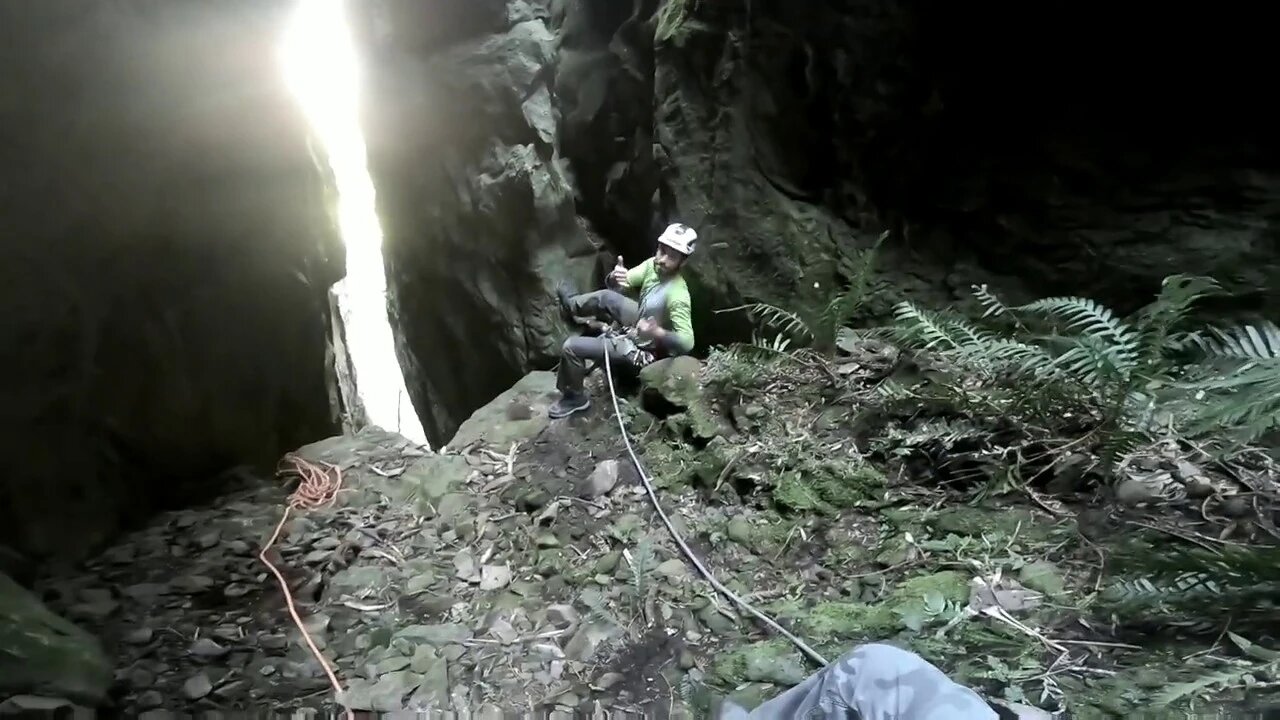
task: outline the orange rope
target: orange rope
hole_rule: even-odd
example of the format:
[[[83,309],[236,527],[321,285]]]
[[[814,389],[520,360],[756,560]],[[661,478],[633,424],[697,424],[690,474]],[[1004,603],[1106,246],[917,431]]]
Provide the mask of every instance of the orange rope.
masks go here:
[[[341,703],[341,696],[344,690],[334,670],[319,650],[300,617],[286,579],[281,572],[265,555],[276,542],[293,510],[313,510],[330,505],[335,501],[342,484],[342,473],[338,466],[323,462],[327,469],[315,465],[292,453],[285,456],[277,473],[284,477],[297,476],[302,482],[291,496],[272,535],[260,551],[259,558],[276,578],[283,593],[288,611],[306,643],[326,674],[336,694],[335,699]],[[343,704],[347,720],[354,720],[355,716],[350,707]]]

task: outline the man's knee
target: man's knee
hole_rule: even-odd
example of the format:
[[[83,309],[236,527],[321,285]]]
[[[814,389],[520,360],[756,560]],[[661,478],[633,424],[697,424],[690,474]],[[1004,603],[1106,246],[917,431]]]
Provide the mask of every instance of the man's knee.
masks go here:
[[[600,355],[603,351],[602,340],[596,337],[573,335],[566,339],[562,346],[562,357],[580,360],[592,359]]]

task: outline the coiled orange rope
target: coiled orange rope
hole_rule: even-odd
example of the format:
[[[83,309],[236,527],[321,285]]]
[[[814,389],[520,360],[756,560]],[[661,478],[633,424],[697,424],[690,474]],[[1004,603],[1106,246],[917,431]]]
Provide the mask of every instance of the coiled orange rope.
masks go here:
[[[342,484],[342,473],[338,466],[322,462],[323,468],[291,453],[284,457],[276,474],[286,478],[297,477],[300,481],[299,487],[291,494],[275,530],[260,551],[259,558],[276,578],[283,593],[288,611],[307,645],[323,669],[335,692],[335,699],[341,704],[344,690],[334,670],[322,654],[302,621],[287,582],[280,570],[267,557],[267,553],[277,541],[293,510],[314,510],[330,505],[335,501]],[[347,720],[354,720],[355,716],[351,709],[343,703]]]

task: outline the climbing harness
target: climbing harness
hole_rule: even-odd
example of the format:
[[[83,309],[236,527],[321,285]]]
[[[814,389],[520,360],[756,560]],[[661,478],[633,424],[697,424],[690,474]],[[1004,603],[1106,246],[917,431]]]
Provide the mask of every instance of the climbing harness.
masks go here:
[[[309,462],[291,452],[285,456],[277,473],[286,478],[295,477],[300,480],[299,486],[291,495],[272,534],[259,552],[259,558],[277,580],[283,594],[288,611],[306,644],[322,668],[334,690],[336,700],[344,707],[346,720],[356,720],[353,711],[342,700],[344,690],[333,668],[321,652],[302,621],[287,582],[281,571],[268,559],[267,554],[277,541],[292,512],[319,509],[333,504],[342,485],[342,471],[338,466],[323,462],[324,468]]]
[[[637,369],[643,368],[656,360],[654,353],[639,346],[629,332],[612,327],[605,330],[600,337],[611,345],[613,349],[625,357]],[[626,345],[619,346],[619,341],[624,341]],[[607,347],[604,355],[608,354]]]
[[[605,370],[609,392],[622,438],[630,458],[636,469],[651,502],[672,537],[685,555],[712,587],[747,612],[779,633],[813,661],[824,667],[829,664],[825,658],[802,640],[722,584],[697,556],[680,535],[661,505],[652,482],[632,445],[618,399],[612,372],[612,364],[606,351],[602,360]]]

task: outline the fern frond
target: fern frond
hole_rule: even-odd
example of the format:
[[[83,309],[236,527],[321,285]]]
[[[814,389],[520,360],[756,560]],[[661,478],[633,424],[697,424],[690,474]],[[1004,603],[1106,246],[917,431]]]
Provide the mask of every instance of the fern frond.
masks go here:
[[[1249,363],[1229,376],[1219,376],[1193,384],[1192,388],[1205,394],[1194,417],[1195,421],[1191,430],[1196,433],[1230,430],[1245,442],[1250,442],[1273,430],[1280,428],[1280,358]]]
[[[1221,294],[1222,288],[1214,278],[1177,274],[1164,278],[1158,298],[1138,312],[1136,322],[1142,329],[1143,357],[1153,362],[1170,350],[1177,350],[1180,343],[1169,343],[1175,328],[1186,316],[1194,304],[1205,297]]]
[[[753,303],[742,307],[758,322],[767,327],[771,327],[781,332],[801,340],[812,340],[814,336],[813,331],[807,322],[795,313],[767,303]]]
[[[1052,336],[1038,338],[1047,346],[1060,348],[1053,357],[1052,364],[1055,372],[1093,390],[1100,391],[1115,383],[1127,384],[1138,363],[1136,346],[1112,343],[1095,336],[1079,335],[1075,336]]]
[[[1195,336],[1192,341],[1210,358],[1219,358],[1243,360],[1267,360],[1280,358],[1280,327],[1270,321],[1255,325],[1245,325],[1228,328],[1210,328],[1206,333]]]
[[[946,357],[962,364],[992,372],[1002,372],[1020,376],[1025,375],[1041,378],[1054,374],[1053,356],[1040,347],[1015,340],[1002,338],[985,333],[975,331],[968,335],[963,345],[942,353]]]
[[[842,274],[847,278],[848,284],[844,291],[832,298],[827,305],[822,315],[823,322],[833,333],[851,320],[852,316],[866,300],[879,249],[889,234],[883,232],[871,246],[852,257],[846,256],[841,259]]]
[[[976,298],[984,308],[983,319],[991,317],[1002,317],[1010,314],[1010,309],[996,296],[989,290],[986,284],[972,286],[972,292]]]
[[[1017,310],[1038,313],[1063,321],[1067,327],[1077,330],[1086,337],[1095,338],[1123,349],[1136,357],[1141,339],[1138,333],[1107,307],[1089,298],[1069,297],[1053,297],[1033,302],[1016,308]]]
[[[755,348],[769,351],[776,354],[783,354],[788,352],[791,345],[791,339],[781,334],[774,335],[772,338],[761,337],[758,333],[753,333],[750,345]]]
[[[1252,663],[1243,663],[1202,676],[1192,681],[1170,685],[1152,699],[1155,706],[1169,706],[1187,697],[1197,695],[1207,690],[1248,684],[1247,676],[1272,673],[1280,670],[1280,662],[1273,661],[1260,667]]]
[[[902,301],[894,307],[895,329],[895,337],[900,343],[923,351],[958,348],[965,343],[965,336],[970,335],[965,330],[966,322],[956,319],[945,318],[935,313],[927,311],[908,301]]]
[[[1158,547],[1136,546],[1112,555],[1113,571],[1123,574],[1126,579],[1112,584],[1102,593],[1102,599],[1131,609],[1140,608],[1170,612],[1203,613],[1207,602],[1219,613],[1240,618],[1250,614],[1270,617],[1276,610],[1275,598],[1280,597],[1280,547],[1262,546],[1226,546],[1213,551],[1176,545],[1162,545]]]
[[[1195,392],[1203,398],[1196,412],[1192,432],[1201,433],[1229,429],[1243,441],[1248,442],[1280,427],[1280,328],[1270,321],[1255,325],[1245,325],[1228,328],[1212,328],[1192,338],[1208,360],[1215,365],[1216,372],[1188,383],[1184,387]]]

